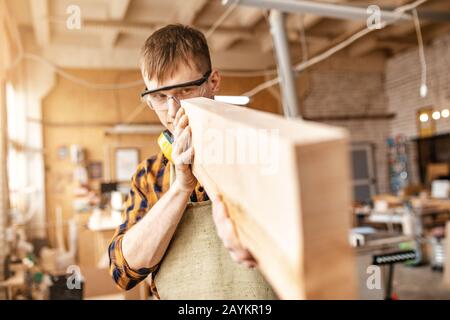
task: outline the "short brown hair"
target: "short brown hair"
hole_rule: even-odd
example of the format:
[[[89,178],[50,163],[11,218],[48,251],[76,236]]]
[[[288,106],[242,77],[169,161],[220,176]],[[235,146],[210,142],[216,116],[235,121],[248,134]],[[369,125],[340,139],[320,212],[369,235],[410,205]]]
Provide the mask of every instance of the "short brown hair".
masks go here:
[[[154,32],[146,41],[141,51],[141,57],[140,62],[141,68],[149,79],[155,79],[159,82],[171,77],[177,70],[180,63],[185,63],[203,73],[211,69],[211,60],[207,41],[202,32],[191,27],[179,24],[170,24]]]

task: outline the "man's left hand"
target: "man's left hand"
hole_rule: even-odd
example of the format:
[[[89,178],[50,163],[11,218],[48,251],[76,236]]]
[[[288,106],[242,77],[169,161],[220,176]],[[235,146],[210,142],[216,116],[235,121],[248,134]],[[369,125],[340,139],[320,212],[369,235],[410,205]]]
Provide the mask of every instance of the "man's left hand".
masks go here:
[[[257,267],[257,262],[252,255],[247,249],[243,247],[238,238],[236,231],[230,218],[229,217],[227,209],[224,203],[218,195],[212,200],[213,212],[213,217],[216,227],[219,236],[223,242],[225,247],[228,249],[232,259],[236,262],[244,265],[250,268]]]

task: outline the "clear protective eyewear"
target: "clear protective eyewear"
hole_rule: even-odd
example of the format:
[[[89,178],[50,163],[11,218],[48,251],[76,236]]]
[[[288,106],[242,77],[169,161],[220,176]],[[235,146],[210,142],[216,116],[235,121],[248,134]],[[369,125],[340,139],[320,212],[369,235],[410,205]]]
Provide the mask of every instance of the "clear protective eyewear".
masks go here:
[[[141,93],[141,98],[151,109],[159,111],[163,111],[168,109],[168,103],[169,99],[174,99],[180,105],[180,100],[185,99],[196,97],[203,96],[205,92],[203,85],[208,79],[211,73],[210,69],[209,71],[204,74],[202,78],[184,83],[175,85],[161,87],[153,90],[149,90],[145,89],[145,91]],[[175,94],[170,95],[163,92],[169,90],[175,90]]]

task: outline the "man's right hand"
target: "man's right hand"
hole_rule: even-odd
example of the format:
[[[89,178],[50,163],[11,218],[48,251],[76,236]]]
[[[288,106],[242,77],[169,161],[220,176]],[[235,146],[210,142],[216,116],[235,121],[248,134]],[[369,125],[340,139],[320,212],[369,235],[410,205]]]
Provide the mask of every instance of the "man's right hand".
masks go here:
[[[193,149],[190,145],[191,133],[184,110],[179,108],[173,123],[173,129],[174,142],[172,146],[172,161],[175,167],[176,180],[165,194],[153,205],[145,216],[131,227],[125,234],[122,241],[122,250],[124,259],[133,270],[138,270],[142,268],[152,268],[157,266],[167,249],[188,202],[189,198],[197,183],[190,166],[193,160],[194,153]],[[140,210],[133,214],[141,214]],[[138,194],[139,189],[136,189],[136,194]]]
[[[174,129],[173,135],[174,137],[174,142],[172,148],[172,160],[175,166],[176,177],[175,184],[180,190],[191,193],[197,184],[197,180],[193,174],[190,164],[192,164],[194,156],[194,150],[191,144],[191,129],[189,125],[189,120],[182,107],[180,107],[176,115],[173,123]]]

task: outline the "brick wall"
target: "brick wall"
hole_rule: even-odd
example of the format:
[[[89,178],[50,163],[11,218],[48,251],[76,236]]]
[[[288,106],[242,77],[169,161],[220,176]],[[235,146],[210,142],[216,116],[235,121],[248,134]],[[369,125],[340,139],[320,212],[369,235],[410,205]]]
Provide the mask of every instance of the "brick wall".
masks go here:
[[[396,113],[396,117],[390,123],[391,130],[394,135],[401,133],[406,135],[409,138],[414,138],[418,136],[416,117],[418,109],[425,107],[432,107],[437,110],[441,110],[445,108],[450,108],[450,35],[438,39],[426,47],[425,52],[428,72],[427,73],[428,96],[425,98],[420,97],[419,91],[421,75],[421,71],[419,61],[419,54],[417,49],[402,53],[388,60],[386,66],[386,72],[385,91],[388,110]],[[415,143],[410,143],[410,151],[411,177],[413,182],[418,182],[417,157]],[[436,133],[438,134],[450,132],[450,118],[446,119],[442,118],[436,122]]]
[[[316,70],[309,75],[309,90],[302,103],[303,117],[346,116],[352,115],[383,114],[387,113],[387,106],[384,91],[384,77],[383,72],[361,72],[344,70],[339,71]],[[343,127],[349,130],[352,142],[369,142],[373,144],[377,179],[377,191],[383,193],[389,191],[386,150],[386,140],[389,135],[389,124],[387,119],[362,119],[360,120],[341,120],[325,121],[329,124]]]
[[[389,186],[386,147],[386,137],[401,134],[405,134],[409,139],[417,137],[416,113],[418,109],[430,106],[439,110],[450,107],[450,34],[436,40],[432,43],[426,46],[426,57],[428,68],[428,81],[429,95],[425,98],[420,98],[419,91],[421,75],[418,50],[414,49],[397,55],[387,60],[383,68],[375,70],[365,69],[364,60],[346,58],[346,62],[331,57],[330,64],[308,73],[308,88],[301,102],[303,117],[345,116],[367,114],[382,114],[395,113],[396,117],[390,120],[385,119],[373,120],[375,119],[325,121],[330,124],[347,128],[353,142],[371,142],[375,147],[375,161],[377,173],[377,182],[378,192],[389,192]],[[418,183],[417,154],[415,144],[411,142],[409,146],[409,162],[411,182]],[[450,117],[436,121],[436,133],[450,133]],[[351,69],[348,65],[356,65]],[[329,68],[336,65],[340,67]]]
[[[425,53],[427,64],[428,86],[429,92],[427,98],[421,98],[419,94],[420,80],[421,73],[420,72],[419,55],[417,50],[412,50],[398,55],[388,60],[386,68],[386,74],[385,91],[387,99],[388,110],[395,112],[397,116],[392,122],[392,134],[401,133],[405,134],[409,137],[417,137],[416,113],[418,109],[431,106],[439,110],[450,107],[450,36],[443,37],[426,47]],[[445,133],[450,131],[450,117],[436,122],[437,133]]]
[[[387,107],[385,97],[383,93],[384,85],[384,78],[382,72],[365,72],[343,71],[318,71],[310,74],[310,91],[303,105],[303,113],[305,117],[324,116],[361,115],[385,113]]]

